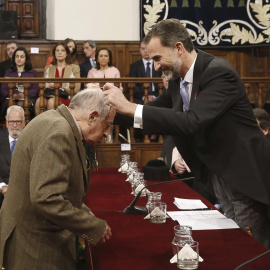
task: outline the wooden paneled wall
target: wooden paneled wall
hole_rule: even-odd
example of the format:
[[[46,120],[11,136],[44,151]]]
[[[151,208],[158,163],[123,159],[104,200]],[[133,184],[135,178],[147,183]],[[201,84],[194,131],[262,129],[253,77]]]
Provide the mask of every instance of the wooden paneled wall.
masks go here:
[[[17,13],[18,30],[18,34],[19,38],[35,37],[39,37],[39,0],[7,0],[6,3],[6,10],[12,11],[16,11]]]
[[[242,49],[205,49],[205,51],[228,60],[234,67],[242,77],[270,77],[270,46],[268,47],[262,47]],[[140,58],[139,47],[139,42],[103,41],[98,41],[97,44],[99,48],[104,47],[109,49],[112,51],[113,59],[113,64],[121,71],[121,77],[128,77],[130,64]],[[40,77],[43,77],[44,67],[48,57],[52,55],[52,48],[57,41],[33,40],[18,40],[19,45],[25,47],[30,53],[31,47],[35,47],[39,48],[39,54],[31,54],[31,59],[33,66],[38,72]],[[143,166],[148,160],[159,157],[162,143],[152,143],[144,144],[134,143],[132,145],[132,149],[129,153],[133,161],[137,161],[139,166]],[[118,143],[98,145],[97,152],[100,167],[119,167],[121,153],[119,141]],[[0,41],[0,61],[7,59],[5,48],[6,41]],[[83,62],[85,60],[82,48],[82,41],[78,41],[78,54],[79,62]]]
[[[241,49],[242,48],[220,49],[204,49],[204,51],[223,58],[229,61],[242,77],[270,77],[270,46],[266,47],[256,47]],[[139,59],[140,59],[139,46],[139,42],[135,41],[97,41],[98,48],[104,47],[109,49],[112,51],[113,59],[113,65],[119,69],[122,77],[128,77],[129,73],[129,67],[131,63]],[[31,54],[31,59],[33,66],[38,72],[40,77],[42,77],[47,58],[52,55],[52,48],[57,41],[39,40],[18,40],[18,43],[22,46],[26,47],[29,52],[30,52],[31,47],[35,47],[39,48],[39,54]],[[0,40],[0,62],[8,58],[5,51],[5,40]],[[78,58],[80,63],[86,60],[83,53],[82,46],[83,41],[77,41],[78,49]]]

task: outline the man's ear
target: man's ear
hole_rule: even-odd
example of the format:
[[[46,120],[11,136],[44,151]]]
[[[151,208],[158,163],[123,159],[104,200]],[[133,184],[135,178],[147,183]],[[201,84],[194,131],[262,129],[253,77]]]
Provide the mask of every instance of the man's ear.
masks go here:
[[[94,122],[99,115],[97,111],[93,111],[89,114],[88,119],[88,124],[90,124],[94,123]]]
[[[174,49],[177,50],[177,51],[180,57],[182,54],[183,54],[185,49],[182,43],[181,42],[177,42],[175,45]]]

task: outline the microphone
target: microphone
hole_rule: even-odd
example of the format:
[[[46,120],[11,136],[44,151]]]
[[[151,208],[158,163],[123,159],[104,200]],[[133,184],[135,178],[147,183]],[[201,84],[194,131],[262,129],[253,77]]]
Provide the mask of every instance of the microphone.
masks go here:
[[[188,177],[190,178],[186,178],[173,180],[161,182],[147,185],[144,187],[139,191],[134,199],[129,206],[124,209],[123,213],[128,214],[148,214],[148,211],[146,207],[135,206],[135,205],[137,201],[141,195],[142,191],[146,188],[152,186],[162,185],[164,184],[178,182],[182,181],[195,179],[195,177]]]

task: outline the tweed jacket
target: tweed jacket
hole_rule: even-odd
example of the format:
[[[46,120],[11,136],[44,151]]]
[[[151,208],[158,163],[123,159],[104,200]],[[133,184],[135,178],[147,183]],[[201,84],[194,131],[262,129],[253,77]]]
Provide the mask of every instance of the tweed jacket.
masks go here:
[[[4,267],[9,269],[70,270],[75,270],[75,235],[81,236],[93,244],[97,244],[105,231],[106,222],[88,214],[89,209],[83,204],[84,199],[90,183],[90,176],[86,165],[85,152],[82,142],[82,138],[70,112],[65,106],[61,105],[57,110],[51,110],[41,114],[31,121],[23,131],[18,140],[12,158],[9,188],[0,213],[0,267],[5,262]],[[4,258],[4,254],[9,255]]]

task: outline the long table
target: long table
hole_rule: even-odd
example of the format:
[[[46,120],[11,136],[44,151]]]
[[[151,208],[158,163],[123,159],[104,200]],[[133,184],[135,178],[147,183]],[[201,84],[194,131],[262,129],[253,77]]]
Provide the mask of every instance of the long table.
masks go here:
[[[144,219],[144,215],[131,215],[122,213],[125,207],[129,205],[134,197],[131,193],[131,189],[130,184],[126,181],[126,175],[117,172],[117,169],[100,169],[98,173],[93,173],[91,179],[91,184],[90,189],[86,197],[85,203],[89,206],[96,216],[107,221],[112,230],[113,237],[103,245],[96,247],[94,257],[95,269],[102,270],[164,270],[177,269],[176,265],[169,262],[173,254],[171,244],[174,234],[173,227],[178,223],[168,218],[165,224],[153,224],[148,220]],[[212,230],[192,231],[193,239],[199,242],[199,254],[205,261],[199,264],[199,269],[204,270],[216,269],[221,270],[229,270],[234,269],[244,262],[267,251],[267,249],[241,229],[227,229],[223,230]],[[179,209],[173,204],[174,197],[190,199],[200,199],[209,207],[213,207],[210,203],[189,187],[184,182],[179,182],[149,187],[149,191],[158,191],[162,192],[162,201],[166,202],[168,206],[168,211],[175,211]],[[257,270],[270,269],[270,254],[268,254],[244,267],[244,270],[256,269]],[[142,196],[135,205],[140,206],[145,206],[148,198]],[[156,182],[148,182],[149,185]]]

